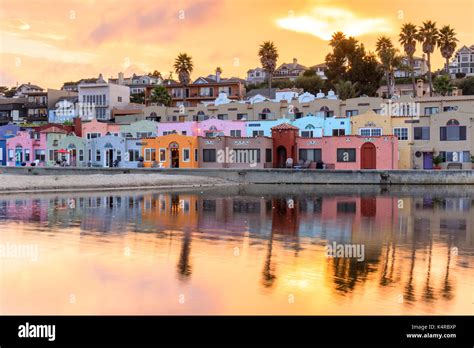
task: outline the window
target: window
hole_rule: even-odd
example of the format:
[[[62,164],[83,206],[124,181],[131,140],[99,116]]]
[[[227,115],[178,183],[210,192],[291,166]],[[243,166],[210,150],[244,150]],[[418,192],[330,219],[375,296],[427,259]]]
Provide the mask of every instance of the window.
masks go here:
[[[430,140],[430,128],[428,127],[414,127],[414,140]]]
[[[437,107],[425,107],[424,112],[425,115],[431,115],[439,113],[439,108]]]
[[[46,158],[46,150],[35,150],[35,160],[38,160],[42,162],[45,162]],[[30,150],[25,150],[25,157],[26,155],[26,151],[30,152],[28,151]]]
[[[456,162],[460,163],[462,162],[467,163],[471,162],[471,156],[470,151],[454,152],[450,152],[440,151],[440,155],[444,163],[445,162]]]
[[[194,152],[194,159],[197,163],[198,159],[198,149],[195,149]]]
[[[140,157],[140,153],[139,150],[138,150],[133,149],[128,151],[129,157],[129,161],[132,162],[138,161]]]
[[[101,137],[101,133],[96,133],[92,132],[94,133],[87,133],[87,139],[93,139]]]
[[[253,131],[252,134],[253,137],[262,136],[264,136],[264,132],[263,130],[259,130],[257,131]]]
[[[183,135],[187,135],[187,131],[182,131],[181,134]]]
[[[49,150],[49,161],[54,161],[55,159],[55,155],[54,157],[55,151],[53,150]]]
[[[237,120],[242,120],[247,119],[247,113],[241,113],[237,114]]]
[[[337,149],[337,162],[356,162],[356,149],[349,149],[345,148],[347,149]]]
[[[203,162],[216,162],[216,150],[214,149],[204,149],[203,152]]]
[[[321,149],[299,149],[299,159],[305,161],[310,160],[308,161],[316,162],[321,161],[322,155]]]
[[[79,152],[79,161],[82,162],[84,161],[84,150],[80,149]]]
[[[345,134],[345,129],[333,129],[332,134],[334,136],[344,136]]]
[[[265,162],[268,162],[266,163],[272,162],[272,149],[266,149],[265,155],[266,157]]]
[[[14,161],[14,151],[13,149],[9,149],[8,152],[8,161]]]
[[[458,110],[458,106],[444,106],[443,108],[443,112],[453,111],[457,111]]]
[[[121,150],[117,150],[116,156],[116,160],[119,161],[123,160],[122,159],[122,155]]]
[[[53,146],[56,146],[54,147],[58,146],[58,140],[53,140]]]
[[[398,140],[408,140],[408,128],[401,127],[398,127],[394,128],[394,135],[398,137]]]
[[[119,101],[117,102],[122,102],[122,97],[120,96],[118,96],[117,100]]]
[[[101,152],[100,150],[96,150],[96,160],[97,162],[101,161]]]
[[[358,110],[346,110],[346,117],[348,117],[355,116],[359,114]]]
[[[304,138],[312,138],[313,136],[313,131],[301,131],[301,136]]]
[[[190,162],[190,149],[186,148],[184,149],[183,150],[183,162]]]
[[[166,149],[162,148],[160,148],[159,153],[159,161],[161,162],[165,162],[166,160]]]
[[[459,141],[466,140],[466,126],[460,126],[458,121],[453,119],[452,119],[447,122],[447,125],[444,127],[440,127],[440,140],[443,141]]]
[[[90,148],[88,151],[88,161],[91,161],[92,159],[92,151]]]
[[[362,136],[381,136],[382,134],[382,129],[380,128],[360,128],[359,130],[359,134]]]
[[[241,130],[231,130],[230,132],[230,136],[233,137],[241,137]]]
[[[25,149],[24,154],[26,163],[27,162],[31,161],[30,160],[30,151],[29,149]]]
[[[146,148],[145,151],[145,161],[150,162],[155,161],[156,159],[156,149],[148,148]]]
[[[146,138],[152,137],[152,132],[137,132],[137,138],[141,139]]]

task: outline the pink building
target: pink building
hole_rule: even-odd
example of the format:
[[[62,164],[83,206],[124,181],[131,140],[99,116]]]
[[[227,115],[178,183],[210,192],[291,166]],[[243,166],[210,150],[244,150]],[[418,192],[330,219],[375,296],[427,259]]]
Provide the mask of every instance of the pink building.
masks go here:
[[[369,137],[354,135],[348,136],[337,136],[317,138],[296,138],[296,155],[298,161],[310,161],[314,163],[321,161],[325,164],[327,169],[355,170],[362,169],[398,169],[398,142],[397,137],[388,135],[386,136],[375,136]]]
[[[120,124],[115,124],[104,122],[100,122],[95,119],[93,121],[82,123],[82,136],[87,139],[91,139],[100,137],[108,134],[118,136],[120,136]]]
[[[242,121],[224,120],[214,119],[210,119],[202,121],[173,122],[167,123],[158,123],[158,136],[174,133],[191,136],[213,137],[218,135],[223,136],[242,137],[246,137],[246,123]]]
[[[46,159],[46,150],[47,146],[46,139],[46,134],[43,133],[20,131],[17,136],[7,139],[7,166],[15,166],[30,165],[36,161],[35,165],[44,166]]]

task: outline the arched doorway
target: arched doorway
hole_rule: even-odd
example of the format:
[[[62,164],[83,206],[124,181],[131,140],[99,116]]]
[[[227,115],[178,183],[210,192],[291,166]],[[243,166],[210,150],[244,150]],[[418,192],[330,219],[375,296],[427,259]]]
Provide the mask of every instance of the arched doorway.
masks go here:
[[[285,147],[283,146],[279,146],[277,149],[277,167],[280,168],[284,168],[286,164],[287,156],[287,152]]]
[[[171,168],[179,168],[180,159],[179,158],[179,144],[175,142],[171,142],[169,146],[171,154],[170,159],[171,157]]]
[[[367,142],[362,145],[361,150],[361,169],[376,169],[376,148],[374,144],[372,143]]]

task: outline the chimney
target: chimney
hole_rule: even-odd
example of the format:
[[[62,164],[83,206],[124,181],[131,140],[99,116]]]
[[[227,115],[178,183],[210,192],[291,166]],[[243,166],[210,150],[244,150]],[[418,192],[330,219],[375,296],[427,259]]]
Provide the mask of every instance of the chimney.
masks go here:
[[[416,97],[423,97],[424,93],[424,81],[422,79],[418,79],[417,81],[416,88]]]
[[[77,137],[82,137],[82,125],[81,118],[79,117],[75,117],[73,120],[74,133],[75,133]]]
[[[119,72],[118,75],[118,84],[120,85],[124,85],[124,74],[121,72]]]
[[[216,73],[216,80],[218,84],[220,81],[220,74],[221,74],[219,70],[217,70]]]
[[[297,59],[295,58],[293,58],[293,67],[296,68],[297,64]]]

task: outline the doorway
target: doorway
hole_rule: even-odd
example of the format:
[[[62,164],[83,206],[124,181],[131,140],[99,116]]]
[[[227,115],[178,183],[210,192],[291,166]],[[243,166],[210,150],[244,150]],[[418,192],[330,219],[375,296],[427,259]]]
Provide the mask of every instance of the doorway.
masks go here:
[[[423,152],[423,169],[433,169],[433,153],[431,152]]]
[[[279,146],[277,149],[277,168],[283,168],[286,166],[287,154],[286,148],[283,146]]]
[[[108,149],[106,150],[105,151],[105,167],[113,167],[113,149]]]
[[[179,168],[179,149],[177,148],[172,148],[171,151],[171,168]]]
[[[376,148],[374,144],[372,143],[366,143],[362,145],[361,150],[361,169],[376,169]]]

